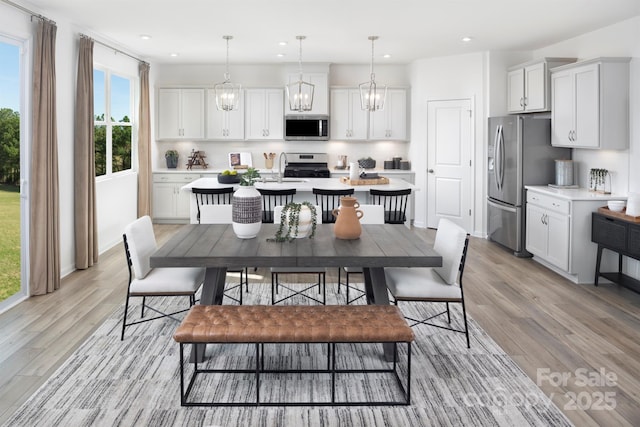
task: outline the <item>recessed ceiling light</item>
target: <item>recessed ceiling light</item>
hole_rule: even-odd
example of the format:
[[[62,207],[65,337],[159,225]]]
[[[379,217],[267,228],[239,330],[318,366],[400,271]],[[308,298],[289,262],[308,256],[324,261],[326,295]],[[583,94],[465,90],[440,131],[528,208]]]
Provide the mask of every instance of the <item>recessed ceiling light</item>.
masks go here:
[[[177,53],[170,53],[170,56],[173,57],[177,57],[180,55]]]
[[[141,34],[140,37],[143,40],[149,40],[153,37],[151,35],[145,34]]]
[[[467,37],[463,37],[462,40],[464,42],[470,42],[472,39],[472,37],[466,36]]]
[[[281,46],[286,46],[288,43],[285,41],[280,41],[278,44]]]
[[[384,54],[383,57],[384,58],[386,59],[391,58],[391,54]]]

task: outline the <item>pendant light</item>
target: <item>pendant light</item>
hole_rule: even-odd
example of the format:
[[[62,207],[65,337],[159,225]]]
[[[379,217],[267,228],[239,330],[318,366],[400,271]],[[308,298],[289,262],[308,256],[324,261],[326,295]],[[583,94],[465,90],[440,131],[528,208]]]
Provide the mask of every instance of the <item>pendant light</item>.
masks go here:
[[[215,85],[214,87],[216,104],[217,109],[223,111],[230,111],[239,109],[241,85],[232,83],[230,80],[229,67],[229,40],[233,39],[233,36],[226,35],[222,38],[226,40],[226,70],[224,74],[224,81]]]
[[[386,85],[377,85],[375,81],[375,75],[373,66],[374,58],[374,43],[378,38],[378,36],[369,36],[368,39],[371,40],[371,56],[370,77],[370,81],[359,84],[361,104],[362,110],[366,110],[372,112],[383,110],[386,96],[387,89]]]
[[[314,85],[308,82],[303,81],[302,66],[302,40],[307,38],[304,36],[297,36],[296,39],[299,40],[299,78],[297,82],[291,83],[286,86],[287,97],[289,104],[290,111],[305,112],[312,110],[314,93]]]

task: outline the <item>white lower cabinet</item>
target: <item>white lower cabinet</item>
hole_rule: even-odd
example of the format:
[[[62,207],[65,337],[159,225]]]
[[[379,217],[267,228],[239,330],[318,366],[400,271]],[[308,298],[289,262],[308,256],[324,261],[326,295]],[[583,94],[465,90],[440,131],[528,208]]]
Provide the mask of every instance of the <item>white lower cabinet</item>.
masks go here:
[[[569,253],[570,219],[568,212],[568,201],[557,200],[541,195],[528,193],[526,213],[526,249],[532,254],[541,258],[563,270],[569,270]]]
[[[591,213],[607,203],[607,199],[614,200],[615,196],[598,196],[585,190],[562,190],[564,196],[557,196],[546,187],[538,186],[527,186],[526,220],[526,249],[534,255],[534,259],[572,281],[578,283],[594,283],[594,277],[597,247],[591,240]]]
[[[199,178],[201,174],[177,173],[156,173],[153,177],[153,219],[157,222],[189,222],[190,214],[190,192],[184,192],[180,191],[181,187]]]

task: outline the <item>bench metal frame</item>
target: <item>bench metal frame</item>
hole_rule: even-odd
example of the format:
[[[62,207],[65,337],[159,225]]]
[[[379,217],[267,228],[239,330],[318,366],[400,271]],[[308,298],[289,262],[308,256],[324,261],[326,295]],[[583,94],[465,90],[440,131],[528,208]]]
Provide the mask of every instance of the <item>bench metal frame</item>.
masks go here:
[[[362,342],[326,343],[289,342],[241,343],[210,343],[214,344],[255,344],[256,365],[254,369],[200,369],[197,362],[191,363],[185,361],[184,348],[187,345],[206,344],[204,343],[190,343],[180,342],[180,386],[181,406],[210,406],[214,407],[221,406],[376,406],[399,405],[410,405],[411,363],[411,342],[406,342],[407,348],[407,366],[406,387],[398,372],[397,342],[393,342],[393,359],[391,368],[367,369],[337,369],[336,364],[336,344],[371,344]],[[282,402],[261,401],[260,390],[260,375],[273,373],[323,373],[331,375],[331,401]],[[254,373],[256,384],[255,400],[240,402],[201,402],[189,401],[190,394],[197,379],[198,375],[208,373]],[[354,373],[393,373],[402,394],[403,400],[381,401],[336,401],[336,374],[353,374]],[[264,344],[324,344],[328,345],[327,360],[327,369],[265,369],[264,362]],[[194,367],[185,390],[185,363]]]

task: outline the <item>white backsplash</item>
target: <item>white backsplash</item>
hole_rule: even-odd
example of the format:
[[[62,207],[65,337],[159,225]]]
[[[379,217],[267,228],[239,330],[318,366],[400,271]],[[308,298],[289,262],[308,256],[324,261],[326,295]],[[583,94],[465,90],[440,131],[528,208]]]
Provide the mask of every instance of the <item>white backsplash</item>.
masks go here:
[[[165,150],[176,149],[179,153],[179,161],[178,170],[186,170],[187,159],[193,149],[204,151],[210,169],[223,169],[228,167],[228,152],[251,152],[253,167],[261,168],[265,167],[263,153],[275,152],[278,156],[282,151],[289,152],[327,153],[330,169],[334,169],[340,155],[346,155],[348,161],[355,161],[363,157],[371,157],[377,161],[376,168],[383,169],[383,160],[389,160],[393,157],[400,157],[407,159],[408,148],[409,142],[379,141],[245,141],[192,142],[184,141],[176,142],[160,141],[153,146],[157,150],[154,155],[154,170],[162,169],[166,167],[164,156]],[[274,164],[274,169],[277,169],[277,156]]]
[[[589,172],[591,168],[603,168],[608,170],[611,176],[611,193],[625,195],[630,191],[628,187],[629,181],[629,150],[603,150],[573,149],[572,159],[578,164],[578,183],[580,187],[589,188]]]

